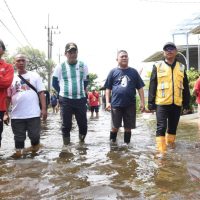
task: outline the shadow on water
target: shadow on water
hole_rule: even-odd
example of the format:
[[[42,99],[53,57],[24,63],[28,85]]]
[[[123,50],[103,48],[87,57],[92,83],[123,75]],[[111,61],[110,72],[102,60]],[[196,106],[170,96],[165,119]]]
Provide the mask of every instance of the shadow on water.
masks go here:
[[[101,111],[99,119],[94,118],[92,119],[88,118],[88,134],[84,144],[79,143],[77,126],[74,122],[74,129],[71,134],[71,144],[66,147],[62,147],[62,138],[60,130],[60,121],[59,114],[54,115],[50,113],[47,122],[42,124],[41,142],[43,146],[37,154],[28,153],[19,159],[13,159],[14,147],[13,136],[10,127],[5,127],[5,131],[3,134],[2,147],[0,150],[0,199],[110,199],[157,199],[200,199],[200,153],[200,134],[196,124],[188,124],[180,123],[177,135],[177,143],[175,149],[170,149],[164,157],[160,158],[156,156],[155,141],[155,120],[146,118],[141,115],[138,115],[137,128],[132,131],[131,143],[127,147],[123,143],[123,128],[118,134],[118,139],[116,144],[110,144],[109,140],[110,120],[110,113]],[[28,138],[25,146],[31,145]]]

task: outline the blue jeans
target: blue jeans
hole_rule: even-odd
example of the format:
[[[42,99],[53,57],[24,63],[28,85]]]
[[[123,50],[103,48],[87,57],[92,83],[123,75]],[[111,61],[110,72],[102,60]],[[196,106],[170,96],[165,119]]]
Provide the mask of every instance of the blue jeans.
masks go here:
[[[60,106],[61,110],[62,126],[61,130],[64,137],[70,137],[70,132],[72,128],[72,116],[74,113],[79,129],[79,134],[84,135],[88,134],[87,133],[87,108],[86,104],[87,102],[86,98],[78,99],[70,99],[63,97],[60,96],[59,99]]]

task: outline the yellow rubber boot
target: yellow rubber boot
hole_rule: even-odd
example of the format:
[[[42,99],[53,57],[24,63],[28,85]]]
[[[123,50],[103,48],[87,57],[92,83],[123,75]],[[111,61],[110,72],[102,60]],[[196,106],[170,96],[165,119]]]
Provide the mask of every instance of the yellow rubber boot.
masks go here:
[[[167,133],[166,136],[166,145],[172,148],[176,147],[175,146],[175,143],[176,135]]]
[[[156,142],[158,151],[163,154],[164,153],[166,152],[166,143],[165,136],[159,136],[157,137],[156,138]]]

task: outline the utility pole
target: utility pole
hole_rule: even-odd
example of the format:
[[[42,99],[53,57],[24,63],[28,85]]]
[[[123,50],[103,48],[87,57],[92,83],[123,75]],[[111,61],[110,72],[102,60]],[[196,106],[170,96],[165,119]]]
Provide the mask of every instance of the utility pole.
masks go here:
[[[47,29],[47,34],[48,40],[47,38],[48,47],[47,45],[48,52],[47,57],[48,55],[48,61],[51,61],[52,59],[52,48],[53,44],[52,37],[53,34],[56,34],[55,30],[53,33],[53,29],[54,29],[58,30],[58,26],[56,27],[50,27],[49,20],[49,13],[48,15],[48,23],[47,28],[45,25],[45,29]],[[50,91],[51,87],[51,80],[52,70],[52,66],[51,62],[47,63],[49,64],[48,69],[48,91]],[[57,34],[60,34],[60,30],[59,33]]]

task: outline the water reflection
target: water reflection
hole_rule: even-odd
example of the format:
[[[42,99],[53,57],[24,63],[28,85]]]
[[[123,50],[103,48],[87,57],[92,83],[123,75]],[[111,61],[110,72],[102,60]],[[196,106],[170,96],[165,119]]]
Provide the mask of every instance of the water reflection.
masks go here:
[[[167,154],[161,158],[156,157],[155,140],[155,121],[138,116],[137,129],[132,130],[132,136],[130,146],[123,146],[123,131],[118,134],[118,140],[116,144],[110,144],[109,140],[110,120],[110,113],[100,112],[100,118],[88,119],[88,134],[84,144],[79,143],[78,131],[75,123],[71,136],[71,143],[68,147],[63,147],[60,127],[59,114],[50,115],[48,120],[42,124],[42,129],[41,142],[43,146],[36,154],[28,153],[18,160],[11,157],[14,152],[14,145],[13,136],[10,127],[6,127],[3,137],[2,146],[0,150],[0,199],[110,199],[173,199],[200,199],[200,194],[199,190],[200,184],[200,156],[199,152],[200,146],[200,135],[197,124],[190,124],[180,123],[177,135],[177,139],[176,148],[169,150]],[[30,146],[30,142],[27,139],[26,146]]]

